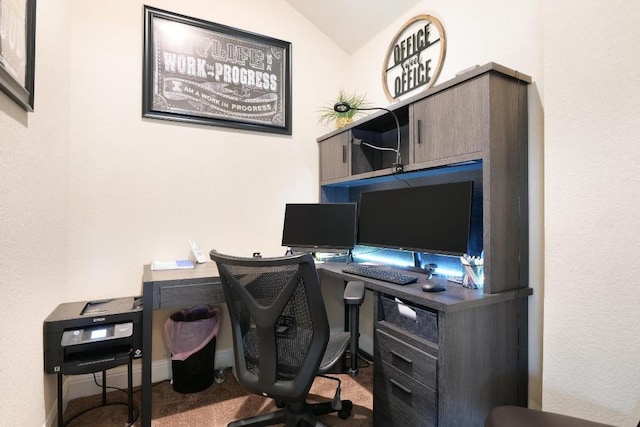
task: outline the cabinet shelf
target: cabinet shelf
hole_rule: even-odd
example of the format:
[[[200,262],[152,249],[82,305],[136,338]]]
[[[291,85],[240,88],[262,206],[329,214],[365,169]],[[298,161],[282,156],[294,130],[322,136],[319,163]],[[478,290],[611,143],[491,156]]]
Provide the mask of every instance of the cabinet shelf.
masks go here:
[[[473,181],[468,253],[484,253],[484,290],[473,290],[450,284],[445,292],[427,295],[417,286],[396,287],[392,285],[368,283],[367,287],[375,292],[374,320],[374,427],[396,424],[439,426],[481,425],[490,409],[500,404],[527,405],[527,298],[531,293],[528,283],[528,228],[527,87],[531,78],[494,62],[467,72],[411,98],[389,107],[398,115],[401,129],[400,149],[404,170],[395,174],[395,152],[369,150],[351,143],[354,138],[387,148],[397,147],[397,129],[393,117],[385,111],[379,111],[318,139],[320,155],[320,202],[358,202],[362,192],[452,182]],[[395,297],[414,311],[415,319],[400,316]],[[448,262],[459,268],[459,259],[449,257]],[[430,261],[437,254],[417,254]]]
[[[418,287],[368,283],[367,287],[375,292],[374,320],[374,427],[396,424],[439,426],[481,425],[490,409],[500,404],[527,405],[527,298],[531,293],[528,283],[528,226],[527,87],[531,78],[493,62],[471,70],[424,92],[390,107],[399,117],[401,130],[400,149],[404,171],[395,174],[395,152],[367,150],[351,143],[354,137],[387,148],[397,147],[397,132],[394,118],[385,111],[377,112],[317,139],[320,152],[320,202],[358,202],[362,192],[452,182],[473,181],[473,190],[468,252],[474,255],[484,251],[484,287],[482,291],[451,284],[444,293],[427,295]],[[395,297],[414,310],[415,319],[400,317]],[[450,262],[459,267],[458,258],[449,258]]]
[[[403,168],[403,174],[396,174],[396,153],[354,144],[354,139],[393,150],[398,146],[397,129],[393,117],[387,111],[377,111],[342,128],[318,138],[320,163],[320,201],[325,202],[358,202],[360,192],[406,185],[402,181],[411,180],[416,185],[428,185],[470,178],[463,173],[465,167],[480,168],[479,174],[471,176],[475,187],[481,189],[479,218],[472,225],[481,237],[475,246],[485,253],[485,293],[495,293],[528,287],[528,225],[527,88],[531,77],[494,63],[478,67],[389,107],[398,116],[400,123],[400,151]]]

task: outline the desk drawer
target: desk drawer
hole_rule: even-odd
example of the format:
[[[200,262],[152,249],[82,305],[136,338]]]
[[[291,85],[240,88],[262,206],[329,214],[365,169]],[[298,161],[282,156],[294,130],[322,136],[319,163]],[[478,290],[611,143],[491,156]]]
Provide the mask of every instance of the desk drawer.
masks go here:
[[[376,329],[376,346],[378,350],[376,364],[380,361],[385,362],[389,364],[410,377],[436,391],[437,377],[437,358],[413,346],[406,343],[379,329]]]
[[[379,309],[379,320],[383,320],[391,324],[434,343],[438,344],[438,315],[436,311],[432,311],[421,306],[405,304],[396,302],[395,299],[386,295],[379,295],[380,302]],[[415,319],[402,314],[400,310],[414,312]]]
[[[437,403],[436,392],[408,377],[384,361],[375,365],[374,386],[374,426],[378,427],[399,426],[416,426],[427,427],[436,425],[437,415]]]
[[[158,288],[158,308],[162,309],[175,308],[183,308],[192,306],[200,303],[214,305],[224,303],[225,300],[223,291],[220,282],[211,282],[207,283],[203,283],[167,286]]]

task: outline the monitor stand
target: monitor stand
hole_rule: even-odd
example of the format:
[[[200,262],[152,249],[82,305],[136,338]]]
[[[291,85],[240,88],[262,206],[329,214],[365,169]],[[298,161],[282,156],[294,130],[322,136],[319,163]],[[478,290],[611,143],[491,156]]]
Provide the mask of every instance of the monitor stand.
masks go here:
[[[293,255],[301,253],[307,253],[311,254],[316,262],[332,261],[336,261],[338,260],[346,262],[344,263],[349,263],[353,262],[353,258],[352,249],[348,249],[345,253],[345,249],[323,249],[322,252],[317,252],[317,248],[308,248],[288,247],[285,253],[285,256]],[[333,255],[323,256],[326,254],[331,254]]]

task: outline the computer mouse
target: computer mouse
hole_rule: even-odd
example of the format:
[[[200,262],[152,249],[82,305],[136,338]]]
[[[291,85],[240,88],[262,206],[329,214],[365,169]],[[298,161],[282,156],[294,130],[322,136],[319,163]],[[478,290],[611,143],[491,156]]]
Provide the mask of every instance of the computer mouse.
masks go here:
[[[431,282],[427,282],[422,284],[422,290],[426,292],[437,292],[446,290],[446,287],[440,284]]]

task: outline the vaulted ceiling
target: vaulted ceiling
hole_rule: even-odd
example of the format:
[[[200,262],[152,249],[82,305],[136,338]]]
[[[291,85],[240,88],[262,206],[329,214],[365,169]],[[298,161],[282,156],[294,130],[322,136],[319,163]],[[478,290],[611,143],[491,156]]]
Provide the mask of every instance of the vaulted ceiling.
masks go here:
[[[407,11],[422,1],[419,0],[289,0],[285,0],[290,4],[344,50],[350,54],[362,46],[370,39],[403,15]]]

